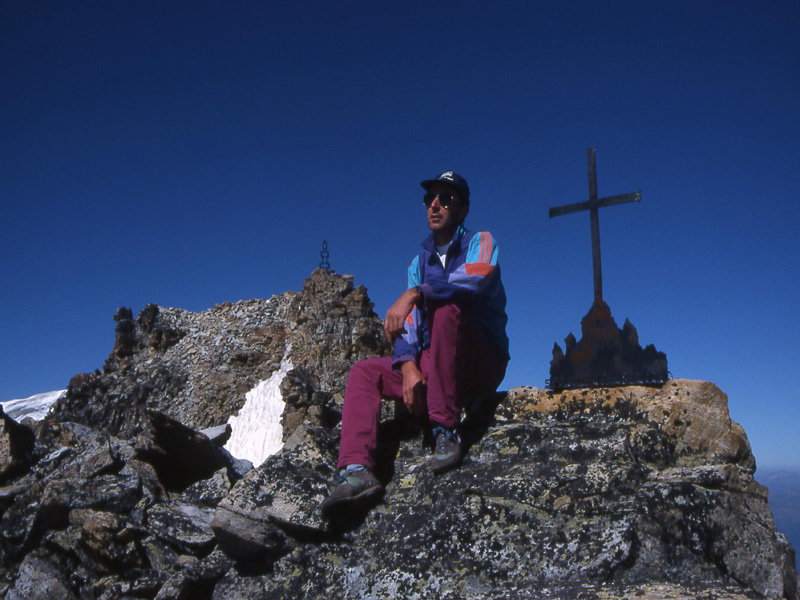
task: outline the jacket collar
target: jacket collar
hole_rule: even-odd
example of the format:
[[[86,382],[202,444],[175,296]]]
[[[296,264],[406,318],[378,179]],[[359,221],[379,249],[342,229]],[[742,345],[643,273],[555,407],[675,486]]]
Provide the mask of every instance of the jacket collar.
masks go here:
[[[467,230],[462,223],[457,229],[454,235],[448,254],[454,252],[453,248],[454,246],[459,249],[456,253],[460,252],[460,242],[467,233]],[[433,234],[430,234],[422,243],[422,247],[432,253],[436,253],[436,247]]]

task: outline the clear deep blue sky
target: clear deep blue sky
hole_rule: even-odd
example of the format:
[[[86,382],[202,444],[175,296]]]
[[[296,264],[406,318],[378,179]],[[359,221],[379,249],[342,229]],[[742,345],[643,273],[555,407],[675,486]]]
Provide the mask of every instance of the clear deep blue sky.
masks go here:
[[[711,380],[729,394],[731,416],[745,427],[760,465],[800,465],[797,343],[800,337],[797,223],[800,219],[800,4],[795,1],[545,2],[63,2],[8,0],[0,6],[1,142],[0,401],[63,388],[73,374],[100,368],[113,345],[116,307],[129,306],[137,313],[149,302],[201,311],[219,303],[296,291],[319,262],[322,239],[328,240],[332,267],[366,285],[381,317],[405,286],[406,268],[426,233],[419,181],[451,168],[466,176],[474,193],[468,227],[489,230],[497,237],[509,304],[512,361],[503,387],[545,384],[553,343],[578,329],[593,300],[588,213],[548,219],[547,208],[588,198],[585,147],[596,146],[600,196],[642,190],[642,203],[605,208],[600,214],[605,298],[619,324],[630,318],[643,340],[666,352],[674,377]]]

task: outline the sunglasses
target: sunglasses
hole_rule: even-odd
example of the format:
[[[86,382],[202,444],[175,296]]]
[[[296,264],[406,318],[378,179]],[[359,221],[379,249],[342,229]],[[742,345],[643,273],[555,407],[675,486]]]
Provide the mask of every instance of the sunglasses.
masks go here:
[[[457,202],[457,200],[455,196],[451,194],[447,194],[428,192],[423,197],[423,201],[425,206],[429,208],[435,199],[438,197],[440,206],[445,209],[449,208],[453,204]]]

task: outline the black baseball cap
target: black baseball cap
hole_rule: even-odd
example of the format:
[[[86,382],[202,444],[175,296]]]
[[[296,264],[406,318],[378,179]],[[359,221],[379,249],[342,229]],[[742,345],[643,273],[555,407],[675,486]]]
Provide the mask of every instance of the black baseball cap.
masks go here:
[[[467,182],[463,177],[451,170],[448,170],[443,172],[436,177],[435,178],[422,181],[420,185],[427,191],[435,183],[440,183],[448,185],[455,188],[460,194],[465,203],[469,202],[470,191]]]

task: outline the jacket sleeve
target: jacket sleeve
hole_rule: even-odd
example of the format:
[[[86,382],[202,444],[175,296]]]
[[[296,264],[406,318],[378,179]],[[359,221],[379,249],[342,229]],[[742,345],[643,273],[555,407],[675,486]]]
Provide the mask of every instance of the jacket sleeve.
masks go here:
[[[401,363],[408,361],[417,361],[420,352],[421,326],[422,316],[418,308],[414,307],[406,319],[405,332],[395,342],[392,365],[397,368]],[[412,288],[420,284],[419,256],[414,258],[408,269],[408,289]]]
[[[497,274],[498,254],[498,245],[489,232],[480,232],[473,236],[468,245],[465,263],[459,267],[453,272],[440,278],[432,277],[425,283],[419,284],[423,292],[425,305],[436,305],[456,301],[464,301],[475,295],[480,294]]]

